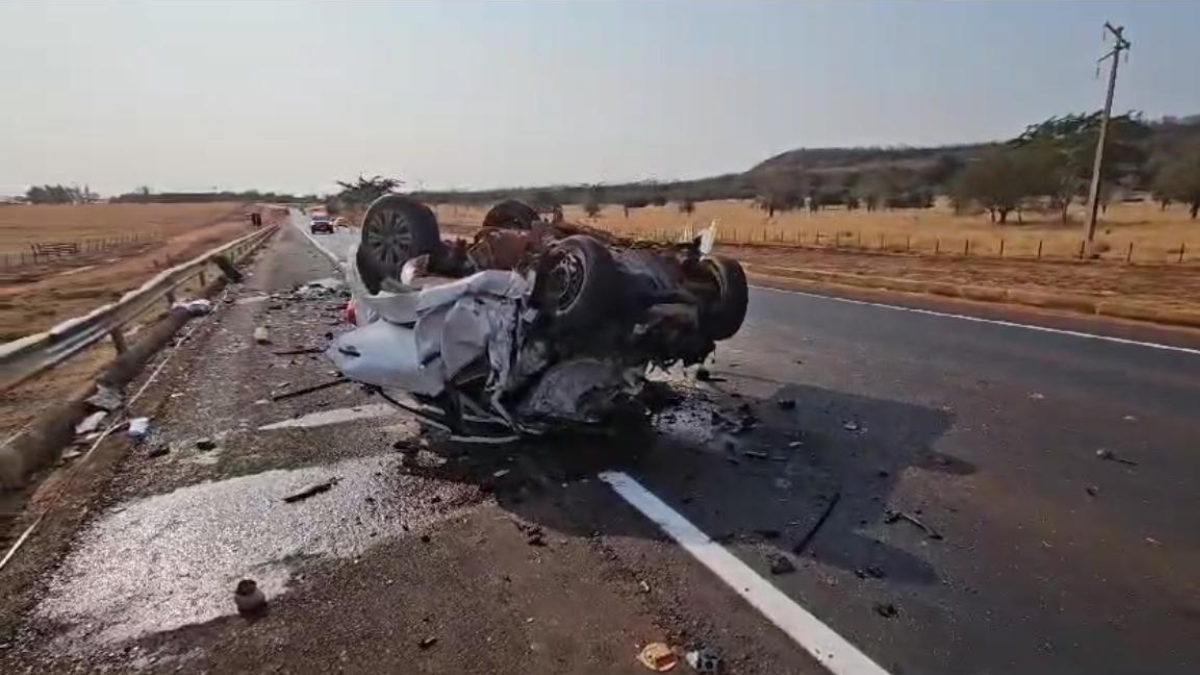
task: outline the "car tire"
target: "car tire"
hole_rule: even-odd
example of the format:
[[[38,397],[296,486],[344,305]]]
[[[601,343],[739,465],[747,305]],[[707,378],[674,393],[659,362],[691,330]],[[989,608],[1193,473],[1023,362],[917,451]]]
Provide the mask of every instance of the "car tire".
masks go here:
[[[534,222],[538,220],[538,214],[533,208],[518,200],[507,200],[492,207],[485,216],[482,226],[509,229],[530,230]]]
[[[587,235],[574,235],[560,240],[540,259],[533,296],[534,306],[547,317],[552,331],[560,333],[583,333],[611,319],[611,310],[615,308],[619,295],[616,291],[620,284],[619,271],[610,251],[604,244]]]
[[[737,333],[744,321],[748,305],[748,285],[744,270],[738,262],[734,259],[718,255],[709,255],[701,259],[700,266],[711,278],[716,287],[716,295],[701,314],[701,326],[707,336],[714,341],[728,339]]]
[[[399,279],[404,265],[410,258],[426,254],[438,257],[444,250],[436,217],[430,209],[420,202],[401,195],[383,195],[370,205],[363,219],[361,240],[356,259],[360,269],[360,274],[368,288],[374,292],[370,278],[376,287],[386,278]]]

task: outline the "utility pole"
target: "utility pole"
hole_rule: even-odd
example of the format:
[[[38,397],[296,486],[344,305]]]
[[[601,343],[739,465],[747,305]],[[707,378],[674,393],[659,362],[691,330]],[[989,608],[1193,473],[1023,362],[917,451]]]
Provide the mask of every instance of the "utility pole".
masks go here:
[[[1095,156],[1088,203],[1088,216],[1085,233],[1085,238],[1089,251],[1093,242],[1096,228],[1105,149],[1118,69],[1120,55],[1131,47],[1131,43],[1123,37],[1124,26],[1115,27],[1106,21],[1105,26],[1106,34],[1111,32],[1115,39],[1115,44],[1112,50],[1099,59],[1098,63],[1111,58],[1111,64],[1106,101],[1102,116]]]

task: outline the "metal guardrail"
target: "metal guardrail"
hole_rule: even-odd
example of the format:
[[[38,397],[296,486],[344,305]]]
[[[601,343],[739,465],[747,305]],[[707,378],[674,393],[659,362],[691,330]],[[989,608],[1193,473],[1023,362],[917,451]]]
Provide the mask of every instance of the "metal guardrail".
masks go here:
[[[28,336],[0,345],[0,391],[4,391],[37,374],[55,366],[94,344],[111,336],[119,352],[125,348],[122,327],[165,298],[172,302],[174,290],[195,277],[204,275],[207,266],[221,255],[236,261],[251,251],[277,230],[279,226],[271,226],[209,251],[187,262],[165,270],[136,289],[125,294],[120,300],[100,307],[86,315],[65,321],[45,332]]]

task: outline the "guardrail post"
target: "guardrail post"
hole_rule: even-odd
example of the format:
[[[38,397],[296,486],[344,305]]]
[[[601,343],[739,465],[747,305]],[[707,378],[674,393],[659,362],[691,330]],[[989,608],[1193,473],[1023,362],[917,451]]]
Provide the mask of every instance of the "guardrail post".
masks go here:
[[[122,328],[118,327],[110,331],[109,335],[113,343],[114,348],[118,354],[124,354],[128,348],[126,340]]]

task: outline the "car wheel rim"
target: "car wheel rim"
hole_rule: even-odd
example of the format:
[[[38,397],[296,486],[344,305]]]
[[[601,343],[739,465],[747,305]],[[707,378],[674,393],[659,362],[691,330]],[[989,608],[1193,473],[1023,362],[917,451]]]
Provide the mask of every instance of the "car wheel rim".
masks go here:
[[[403,214],[393,210],[384,210],[373,214],[365,229],[365,241],[381,262],[390,265],[402,265],[407,259],[412,246],[412,232]]]
[[[578,297],[582,288],[585,275],[583,260],[571,252],[566,252],[556,260],[548,275],[548,296],[556,310],[560,312],[568,310]]]

